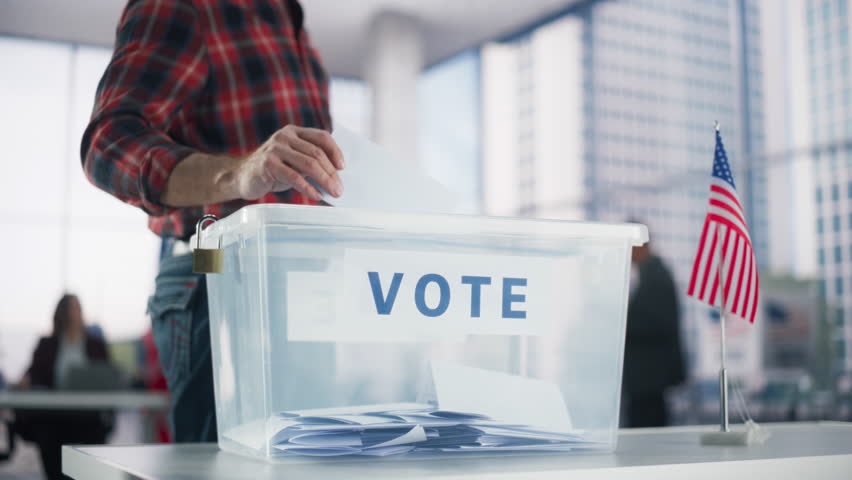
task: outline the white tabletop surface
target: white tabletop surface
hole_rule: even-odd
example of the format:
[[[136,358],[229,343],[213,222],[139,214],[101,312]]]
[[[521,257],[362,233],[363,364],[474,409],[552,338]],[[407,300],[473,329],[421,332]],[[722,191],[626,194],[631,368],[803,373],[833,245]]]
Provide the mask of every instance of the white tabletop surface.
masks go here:
[[[451,457],[416,459],[402,457],[379,459],[324,459],[294,458],[282,463],[272,464],[219,451],[215,444],[63,447],[63,472],[76,480],[99,479],[215,479],[244,480],[338,478],[347,480],[368,479],[372,480],[425,478],[456,479],[547,479],[568,478],[572,480],[628,478],[632,480],[771,479],[852,479],[852,423],[821,423],[777,424],[765,426],[773,434],[764,445],[749,447],[701,446],[698,434],[714,427],[687,427],[622,431],[616,452],[611,454],[542,454],[494,455],[468,454]]]
[[[104,409],[167,409],[170,401],[165,393],[122,391],[89,391],[85,392],[49,391],[1,391],[0,396],[0,408],[21,408],[71,410]]]

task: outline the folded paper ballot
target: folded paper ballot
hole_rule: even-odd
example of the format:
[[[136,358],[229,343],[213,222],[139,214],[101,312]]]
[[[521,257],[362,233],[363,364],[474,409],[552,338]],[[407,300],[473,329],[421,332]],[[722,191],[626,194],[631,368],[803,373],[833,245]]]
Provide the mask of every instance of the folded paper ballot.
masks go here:
[[[541,427],[557,431],[572,431],[571,419],[558,385],[543,380],[500,372],[460,365],[451,362],[433,361],[431,365],[432,382],[439,405],[442,409],[461,411],[474,411],[508,423]]]
[[[423,172],[409,159],[395,159],[382,147],[338,124],[335,128],[332,136],[343,153],[346,165],[339,173],[344,186],[343,194],[336,198],[328,194],[312,179],[308,179],[322,194],[325,202],[338,207],[378,209],[426,213],[455,213],[457,202],[457,195]]]

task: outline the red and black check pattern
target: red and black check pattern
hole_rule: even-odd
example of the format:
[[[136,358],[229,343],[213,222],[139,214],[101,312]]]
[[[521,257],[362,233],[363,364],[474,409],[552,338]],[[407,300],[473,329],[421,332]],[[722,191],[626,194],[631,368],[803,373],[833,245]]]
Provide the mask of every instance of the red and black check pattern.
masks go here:
[[[81,155],[85,172],[94,185],[149,213],[149,228],[159,235],[186,238],[193,233],[195,222],[206,212],[223,217],[250,203],[308,203],[306,198],[293,191],[269,194],[253,202],[239,200],[196,208],[171,208],[158,201],[170,173],[183,158],[195,152],[241,155],[251,152],[277,130],[288,124],[327,129],[331,128],[328,101],[328,78],[302,24],[302,11],[296,0],[130,0],[118,25],[115,51],[98,87],[92,119],[82,139]]]

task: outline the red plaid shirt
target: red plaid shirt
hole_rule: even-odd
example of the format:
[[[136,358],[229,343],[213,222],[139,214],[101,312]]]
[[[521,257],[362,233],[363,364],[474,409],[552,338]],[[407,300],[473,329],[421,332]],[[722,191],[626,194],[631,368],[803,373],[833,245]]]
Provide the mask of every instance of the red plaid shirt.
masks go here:
[[[327,129],[331,127],[328,105],[328,78],[302,24],[302,9],[295,0],[130,0],[118,25],[115,51],[98,87],[92,119],[82,139],[81,154],[84,170],[92,183],[129,204],[140,207],[149,214],[149,228],[159,235],[187,238],[194,232],[194,224],[205,212],[223,217],[250,203],[309,203],[295,191],[268,194],[255,202],[240,200],[194,208],[176,208],[163,205],[159,199],[170,173],[183,158],[195,152],[243,155],[253,151],[277,130],[288,124]]]

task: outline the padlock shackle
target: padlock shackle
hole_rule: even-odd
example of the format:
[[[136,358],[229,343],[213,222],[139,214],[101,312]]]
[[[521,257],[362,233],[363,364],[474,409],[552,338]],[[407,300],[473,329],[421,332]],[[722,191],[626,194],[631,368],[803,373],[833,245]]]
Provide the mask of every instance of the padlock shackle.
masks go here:
[[[199,219],[196,225],[196,249],[200,249],[200,245],[201,233],[202,233],[204,224],[208,221],[212,223],[218,222],[218,217],[214,215],[210,214],[206,214]],[[221,237],[219,241],[221,248]]]

